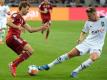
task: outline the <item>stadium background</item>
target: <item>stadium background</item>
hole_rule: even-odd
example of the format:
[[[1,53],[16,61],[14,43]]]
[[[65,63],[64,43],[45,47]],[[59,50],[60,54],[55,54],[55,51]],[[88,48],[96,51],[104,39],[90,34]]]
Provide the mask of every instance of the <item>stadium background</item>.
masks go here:
[[[30,33],[26,32],[22,35],[23,38],[29,42],[34,49],[35,50],[33,55],[26,61],[19,66],[17,70],[17,77],[15,78],[12,77],[8,69],[8,63],[18,56],[4,44],[5,45],[0,45],[0,80],[106,80],[107,78],[106,74],[107,74],[107,50],[107,39],[106,37],[105,43],[102,54],[100,59],[93,64],[92,66],[81,72],[80,73],[77,78],[71,78],[70,76],[70,72],[75,68],[82,62],[87,59],[89,55],[88,54],[81,57],[78,57],[71,60],[65,62],[61,64],[56,66],[50,70],[48,71],[38,72],[40,73],[36,76],[29,76],[27,72],[28,66],[32,64],[41,65],[46,64],[50,62],[56,58],[64,53],[68,52],[70,50],[76,45],[76,41],[79,37],[79,35],[84,24],[84,22],[87,18],[86,15],[85,10],[87,6],[92,6],[92,5],[96,6],[98,15],[101,16],[107,16],[107,12],[106,3],[102,4],[94,2],[91,2],[94,4],[86,4],[83,2],[81,1],[86,1],[86,0],[73,0],[78,2],[74,2],[76,4],[63,3],[61,2],[53,3],[54,6],[52,16],[52,23],[51,32],[48,41],[45,41],[44,36],[40,33],[28,34]],[[41,24],[40,15],[39,15],[37,6],[38,6],[40,2],[36,2],[34,5],[32,2],[32,6],[30,10],[30,13],[25,16],[25,18],[31,26],[40,26]],[[17,5],[18,5],[20,1],[18,0],[13,0],[15,3],[8,2],[9,0],[6,0],[6,4],[9,4],[11,7],[11,11],[12,13],[16,11],[17,11]],[[74,1],[72,0],[64,0],[67,1]],[[99,0],[91,0],[94,1],[101,1]],[[36,1],[41,1],[39,0],[33,0]],[[58,1],[56,0],[50,0],[53,1]],[[29,0],[27,1],[32,1],[30,0]],[[79,3],[78,1],[79,1],[81,2]],[[60,1],[62,0],[58,0]]]

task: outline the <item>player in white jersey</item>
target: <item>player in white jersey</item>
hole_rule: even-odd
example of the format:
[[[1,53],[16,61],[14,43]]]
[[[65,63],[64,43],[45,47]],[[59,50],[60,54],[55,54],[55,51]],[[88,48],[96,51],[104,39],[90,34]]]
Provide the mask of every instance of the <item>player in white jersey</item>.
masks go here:
[[[83,29],[80,35],[80,37],[78,41],[79,44],[69,52],[65,53],[67,54],[62,55],[50,63],[46,65],[40,66],[38,66],[38,68],[41,72],[43,70],[47,70],[49,69],[55,65],[60,63],[64,61],[72,58],[76,56],[80,56],[85,54],[86,53],[90,53],[90,54],[89,58],[85,61],[79,66],[74,70],[73,71],[71,74],[72,77],[76,77],[77,76],[77,72],[78,73],[82,70],[88,67],[95,61],[99,58],[102,51],[102,48],[104,44],[104,40],[106,35],[107,29],[107,19],[105,18],[100,18],[97,16],[96,9],[92,7],[89,7],[86,11],[88,18],[88,20],[87,20]],[[88,33],[88,35],[86,34]],[[87,35],[87,38],[86,36]]]
[[[1,0],[0,3],[0,44],[4,43],[3,42],[3,38],[4,40],[6,26],[7,20],[7,15],[11,14],[10,13],[10,10],[8,6],[6,5],[4,5],[4,0]]]

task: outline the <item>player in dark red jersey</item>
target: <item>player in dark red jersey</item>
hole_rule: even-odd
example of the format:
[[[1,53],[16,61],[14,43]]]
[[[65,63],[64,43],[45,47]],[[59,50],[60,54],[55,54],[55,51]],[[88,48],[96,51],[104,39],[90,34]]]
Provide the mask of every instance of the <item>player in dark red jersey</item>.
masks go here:
[[[9,64],[9,66],[11,73],[15,78],[16,74],[16,67],[22,62],[27,59],[32,55],[33,51],[32,47],[24,40],[20,37],[22,31],[25,29],[29,32],[32,33],[32,32],[36,32],[47,29],[48,28],[48,24],[47,23],[38,28],[34,28],[28,25],[25,21],[22,16],[26,15],[28,13],[30,6],[27,2],[22,2],[24,3],[20,3],[19,7],[19,11],[16,13],[12,14],[11,18],[8,20],[7,25],[9,26],[9,30],[6,37],[6,42],[7,46],[13,50],[13,51],[17,53],[18,56],[19,54],[19,57],[17,58]]]
[[[42,24],[44,24],[48,22],[51,26],[51,16],[52,8],[52,4],[47,0],[43,0],[43,1],[39,6],[39,11],[41,16],[42,22]],[[47,39],[50,31],[49,27],[46,32],[46,37],[45,38]],[[42,33],[44,32],[43,30]]]

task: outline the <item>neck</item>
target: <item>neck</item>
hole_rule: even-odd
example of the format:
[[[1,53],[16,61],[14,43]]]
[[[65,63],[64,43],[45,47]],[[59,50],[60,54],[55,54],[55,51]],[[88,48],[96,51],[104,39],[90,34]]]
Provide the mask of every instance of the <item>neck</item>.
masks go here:
[[[23,15],[21,11],[20,10],[19,13],[22,17]]]
[[[1,3],[0,1],[0,5],[3,6],[4,4],[3,0]]]
[[[43,3],[48,4],[48,2],[45,2]]]
[[[98,15],[94,21],[98,21],[99,19]]]
[[[98,15],[94,20],[90,19],[88,20],[94,22],[100,19],[99,18]]]

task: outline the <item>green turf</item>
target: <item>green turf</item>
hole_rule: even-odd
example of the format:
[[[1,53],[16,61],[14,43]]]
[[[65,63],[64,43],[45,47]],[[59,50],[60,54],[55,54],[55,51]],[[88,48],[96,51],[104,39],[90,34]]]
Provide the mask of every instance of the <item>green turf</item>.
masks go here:
[[[16,78],[13,78],[10,74],[9,70],[8,69],[8,63],[10,62],[17,57],[17,55],[5,45],[0,45],[0,80],[107,80],[107,52],[106,54],[107,48],[107,40],[106,38],[105,43],[102,54],[100,59],[93,64],[92,66],[81,72],[80,73],[77,78],[70,78],[70,72],[79,65],[80,65],[80,63],[87,59],[89,55],[87,54],[83,56],[75,58],[71,60],[65,62],[52,68],[51,70],[47,71],[39,72],[37,76],[33,76],[33,77],[28,75],[27,72],[28,66],[32,64],[40,65],[49,63],[50,62],[62,54],[63,54],[69,51],[76,45],[76,41],[79,37],[79,35],[81,31],[82,27],[84,23],[85,22],[77,21],[55,21],[52,23],[51,32],[48,41],[45,41],[44,37],[40,32],[36,33],[30,33],[26,32],[23,34],[22,35],[23,38],[26,39],[33,48],[35,50],[32,56],[27,60],[21,64],[20,65],[17,69],[17,74]],[[41,23],[37,21],[38,22],[34,21],[36,22],[29,22],[30,25],[35,26],[39,26]]]

